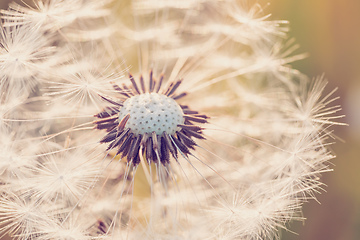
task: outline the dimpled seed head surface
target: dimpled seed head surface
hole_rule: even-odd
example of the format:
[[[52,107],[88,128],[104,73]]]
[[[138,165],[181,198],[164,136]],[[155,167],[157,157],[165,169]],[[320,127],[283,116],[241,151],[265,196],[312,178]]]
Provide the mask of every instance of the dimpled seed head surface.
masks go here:
[[[144,93],[144,94],[133,96],[125,101],[119,113],[119,121],[129,113],[130,117],[126,124],[126,128],[130,128],[135,135],[155,132],[157,135],[161,135],[164,131],[172,135],[179,129],[176,125],[180,124],[184,124],[183,111],[177,102],[173,99],[162,94],[154,93]]]

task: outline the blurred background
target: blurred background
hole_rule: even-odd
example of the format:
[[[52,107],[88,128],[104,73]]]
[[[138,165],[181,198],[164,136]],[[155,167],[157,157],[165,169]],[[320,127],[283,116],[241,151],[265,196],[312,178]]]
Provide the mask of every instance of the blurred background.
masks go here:
[[[268,1],[270,5],[265,9],[265,13],[272,13],[272,19],[280,19],[289,20],[291,29],[289,36],[294,37],[301,47],[299,52],[306,52],[310,54],[309,58],[293,64],[294,67],[309,75],[314,77],[324,73],[329,82],[327,92],[335,88],[339,88],[335,95],[341,97],[337,103],[343,107],[342,114],[347,116],[340,121],[348,123],[349,127],[336,127],[335,132],[338,137],[344,140],[344,143],[337,140],[337,144],[332,147],[338,157],[332,161],[334,172],[329,174],[324,174],[323,179],[326,185],[324,194],[318,195],[319,204],[315,200],[304,205],[304,215],[307,219],[304,224],[298,222],[290,223],[288,227],[290,231],[283,231],[283,240],[360,240],[360,0],[318,0],[314,1],[288,0],[258,0],[264,7]],[[8,0],[0,0],[0,8],[7,8]]]
[[[326,185],[325,192],[318,196],[319,203],[312,201],[304,205],[304,215],[307,219],[304,224],[300,223],[293,223],[289,226],[290,230],[296,232],[299,236],[289,232],[283,232],[283,240],[360,240],[360,234],[360,0],[322,0],[310,1],[288,0],[269,0],[270,4],[266,12],[272,13],[272,18],[290,20],[290,36],[296,38],[296,42],[301,45],[300,51],[309,53],[310,57],[294,64],[294,67],[311,76],[316,76],[324,73],[329,82],[328,87],[328,92],[336,87],[340,89],[334,94],[341,97],[337,103],[341,105],[343,109],[342,114],[347,116],[340,121],[348,123],[349,127],[335,127],[335,134],[345,142],[338,142],[332,147],[338,158],[332,160],[334,172],[323,175],[323,181]]]

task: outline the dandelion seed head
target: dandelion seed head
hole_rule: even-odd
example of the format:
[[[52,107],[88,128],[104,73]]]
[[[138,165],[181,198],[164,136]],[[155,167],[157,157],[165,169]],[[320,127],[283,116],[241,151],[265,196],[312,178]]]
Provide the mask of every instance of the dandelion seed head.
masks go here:
[[[177,102],[173,99],[162,94],[154,93],[147,93],[135,96],[134,96],[126,100],[119,113],[119,120],[123,119],[127,114],[131,114],[126,126],[131,129],[136,135],[155,132],[157,135],[161,135],[164,131],[172,135],[179,129],[178,124],[184,124],[183,111]]]
[[[314,81],[318,84],[309,84],[306,77],[288,64],[301,59],[306,55],[296,55],[297,45],[287,38],[288,25],[286,21],[274,21],[255,0],[134,0],[126,1],[96,0],[32,0],[33,3],[11,4],[8,10],[1,10],[0,45],[0,174],[2,189],[0,196],[0,235],[8,234],[17,239],[130,239],[224,239],[275,239],[290,220],[302,220],[300,213],[302,204],[322,189],[320,174],[329,170],[326,162],[334,157],[327,150],[328,138],[332,136],[329,127],[337,122],[339,107],[331,105],[335,99],[330,95],[321,97],[325,86],[319,78]],[[210,122],[203,111],[213,117]],[[142,75],[149,68],[151,73]]]
[[[153,72],[150,70],[149,79],[149,83],[145,85],[144,78],[140,75],[140,87],[130,73],[129,77],[131,82],[131,86],[122,85],[122,87],[114,84],[114,88],[121,96],[120,101],[116,101],[103,97],[104,100],[116,106],[108,107],[96,115],[100,120],[94,122],[97,129],[106,129],[109,133],[99,142],[104,143],[111,142],[107,150],[118,147],[116,155],[121,154],[122,157],[127,157],[129,161],[136,165],[140,162],[141,156],[145,153],[147,161],[152,161],[161,162],[164,166],[169,162],[170,154],[177,160],[179,151],[181,155],[186,157],[197,144],[192,138],[204,139],[201,127],[194,125],[201,123],[207,123],[207,116],[192,110],[191,111],[187,105],[178,105],[177,100],[187,95],[185,92],[177,93],[177,91],[182,82],[181,79],[170,83],[167,87],[163,87],[164,74],[161,74],[158,82],[153,76]]]

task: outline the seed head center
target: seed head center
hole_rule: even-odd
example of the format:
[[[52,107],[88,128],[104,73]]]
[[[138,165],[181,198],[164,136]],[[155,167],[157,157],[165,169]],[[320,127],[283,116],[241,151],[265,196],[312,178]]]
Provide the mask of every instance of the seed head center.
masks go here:
[[[173,99],[162,94],[154,93],[144,93],[139,95],[133,96],[125,101],[119,113],[119,122],[128,114],[131,114],[126,124],[126,128],[131,128],[131,130],[135,135],[155,132],[157,135],[161,135],[164,131],[172,136],[179,129],[178,124],[184,124],[184,114],[178,103]]]

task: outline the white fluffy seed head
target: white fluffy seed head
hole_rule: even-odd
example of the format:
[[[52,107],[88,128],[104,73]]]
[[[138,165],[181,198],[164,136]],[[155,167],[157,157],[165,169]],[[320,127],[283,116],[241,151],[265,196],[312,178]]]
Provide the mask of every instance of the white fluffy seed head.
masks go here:
[[[164,131],[172,136],[179,129],[178,124],[184,124],[184,115],[182,110],[178,103],[173,99],[162,94],[154,93],[144,93],[144,94],[133,96],[125,101],[119,113],[119,122],[129,113],[130,117],[126,124],[126,128],[130,128],[135,135],[155,132],[157,135],[161,135]]]

